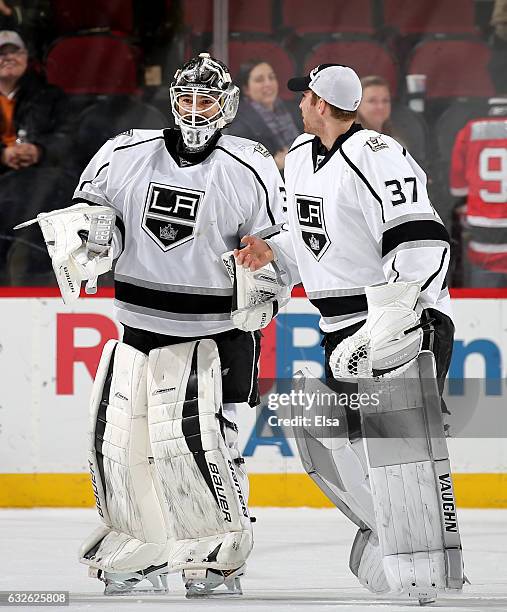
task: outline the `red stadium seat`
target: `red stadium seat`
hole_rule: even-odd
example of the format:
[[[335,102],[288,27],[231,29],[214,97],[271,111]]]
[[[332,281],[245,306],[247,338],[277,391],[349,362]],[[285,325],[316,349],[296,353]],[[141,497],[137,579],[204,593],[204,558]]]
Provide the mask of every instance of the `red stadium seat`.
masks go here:
[[[137,90],[137,70],[136,51],[123,39],[107,35],[84,35],[58,39],[49,50],[46,60],[46,71],[49,82],[59,86],[69,94],[134,94]]]
[[[242,32],[268,34],[272,33],[273,27],[272,8],[273,0],[256,0],[255,5],[245,0],[235,0],[229,3],[229,32]],[[183,6],[184,22],[191,34],[200,34],[213,31],[213,0],[185,0]]]
[[[397,67],[392,57],[384,47],[377,43],[366,41],[338,41],[322,44],[315,48],[305,61],[305,73],[316,66],[325,63],[338,63],[352,67],[361,78],[370,75],[378,75],[383,77],[388,81],[393,97],[396,95],[397,89],[398,74]]]
[[[450,34],[477,33],[475,25],[474,0],[419,0],[415,1],[399,0],[384,0],[384,25],[396,29],[402,35],[422,33],[445,33]]]
[[[488,71],[488,63],[490,59],[490,50],[488,46],[480,41],[454,40],[428,40],[415,47],[406,70],[407,74],[427,74],[426,93],[427,98],[470,97],[487,97],[494,94],[494,89]]]
[[[241,64],[251,59],[263,59],[271,64],[277,76],[279,83],[279,96],[286,99],[293,99],[293,93],[286,89],[286,84],[287,80],[295,75],[295,68],[293,62],[284,49],[273,43],[265,42],[261,41],[257,42],[250,41],[246,42],[234,41],[229,42],[229,66],[233,79],[237,74]]]
[[[318,33],[355,33],[374,34],[371,4],[371,0],[335,0],[331,2],[327,0],[282,0],[283,24],[299,34]]]
[[[51,0],[52,11],[57,30],[60,34],[95,28],[105,28],[124,33],[131,33],[133,29],[133,4],[132,0],[97,0],[89,0],[85,2],[73,0]]]

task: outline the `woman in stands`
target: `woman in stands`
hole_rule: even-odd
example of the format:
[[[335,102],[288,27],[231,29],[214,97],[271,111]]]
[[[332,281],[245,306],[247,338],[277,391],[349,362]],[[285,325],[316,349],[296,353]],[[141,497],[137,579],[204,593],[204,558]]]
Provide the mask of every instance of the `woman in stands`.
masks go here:
[[[279,169],[283,170],[286,154],[293,141],[302,131],[300,116],[297,107],[293,109],[278,97],[279,88],[277,76],[273,68],[268,62],[258,59],[252,59],[241,65],[236,81],[242,92],[242,97],[237,116],[227,133],[247,138],[261,142],[273,156]]]

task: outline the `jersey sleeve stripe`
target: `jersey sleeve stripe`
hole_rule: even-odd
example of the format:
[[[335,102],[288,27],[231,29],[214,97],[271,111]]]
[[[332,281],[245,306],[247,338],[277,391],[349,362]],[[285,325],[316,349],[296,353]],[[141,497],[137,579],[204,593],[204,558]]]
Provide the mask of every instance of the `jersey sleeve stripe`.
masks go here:
[[[439,267],[427,280],[422,286],[421,288],[421,292],[426,290],[434,279],[438,276],[442,269],[448,249],[446,248],[443,252],[440,263]]]
[[[271,210],[269,201],[269,197],[267,189],[261,178],[255,169],[245,162],[224,148],[220,146],[216,146],[215,149],[220,150],[227,154],[240,163],[246,167],[252,172],[264,191],[267,211],[268,216],[273,226],[276,224],[275,219]]]
[[[382,222],[385,223],[385,218],[382,200],[378,194],[375,191],[364,175],[360,170],[348,157],[343,150],[343,147],[340,147],[339,150],[342,156],[347,163],[352,169],[356,173],[366,186],[372,195],[379,204],[380,205]]]
[[[85,185],[90,183],[98,177],[102,170],[109,166],[109,162],[108,162],[99,168],[99,169],[92,180],[87,180],[82,182],[79,188],[81,191]]]
[[[145,143],[150,142],[157,140],[164,140],[164,136],[162,135],[163,136],[158,136],[153,138],[126,145],[122,145],[113,149],[113,152],[129,148],[140,145]]]
[[[312,139],[302,142],[297,145],[290,148],[287,154],[290,153],[295,150],[302,146],[303,146],[309,143],[312,143],[314,139],[312,137]]]
[[[450,244],[450,240],[449,235],[444,225],[436,221],[424,220],[426,221],[412,221],[404,223],[388,230],[383,233],[382,242],[382,258],[404,243],[409,242],[440,241]]]

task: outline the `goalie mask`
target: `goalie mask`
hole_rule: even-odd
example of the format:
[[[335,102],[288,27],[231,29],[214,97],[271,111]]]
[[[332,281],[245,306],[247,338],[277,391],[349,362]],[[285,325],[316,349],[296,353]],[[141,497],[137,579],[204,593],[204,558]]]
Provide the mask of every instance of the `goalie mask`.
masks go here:
[[[227,67],[221,62],[212,58],[206,53],[201,53],[198,57],[191,60],[175,73],[170,89],[171,108],[175,119],[175,123],[179,126],[186,147],[193,151],[201,151],[216,131],[224,127],[234,119],[238,108],[239,100],[239,88],[232,83],[230,74]]]

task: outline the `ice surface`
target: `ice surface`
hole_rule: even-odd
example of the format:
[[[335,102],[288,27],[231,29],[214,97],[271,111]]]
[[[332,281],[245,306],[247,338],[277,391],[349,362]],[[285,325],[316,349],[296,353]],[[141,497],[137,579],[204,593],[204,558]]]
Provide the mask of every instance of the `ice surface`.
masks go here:
[[[242,580],[244,597],[225,600],[188,601],[184,599],[184,589],[179,575],[170,576],[171,593],[166,596],[127,598],[107,598],[102,595],[102,583],[87,577],[87,567],[77,562],[77,550],[80,543],[98,524],[95,510],[81,509],[0,510],[0,590],[68,590],[71,594],[71,607],[23,607],[18,610],[96,610],[130,612],[144,610],[175,612],[182,610],[279,612],[332,610],[338,612],[386,611],[393,612],[422,609],[415,602],[371,595],[362,588],[348,569],[349,552],[356,528],[336,510],[259,508],[252,512],[258,519],[255,525],[255,547],[248,565],[248,574]],[[459,515],[464,549],[466,574],[471,582],[460,595],[443,597],[425,610],[481,612],[485,610],[507,612],[507,510],[461,510]]]

